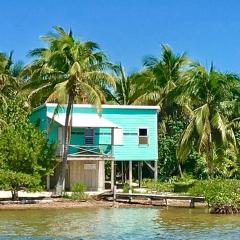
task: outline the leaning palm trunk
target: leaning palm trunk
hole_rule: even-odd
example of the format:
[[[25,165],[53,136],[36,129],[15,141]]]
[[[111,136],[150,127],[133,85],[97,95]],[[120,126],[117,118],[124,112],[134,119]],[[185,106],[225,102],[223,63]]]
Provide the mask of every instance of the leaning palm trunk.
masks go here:
[[[73,100],[74,98],[73,94],[69,94],[67,107],[66,112],[65,124],[64,135],[64,142],[63,155],[58,180],[56,187],[56,195],[60,196],[61,194],[62,196],[64,189],[64,183],[66,174],[67,166],[67,160],[68,150],[70,139],[70,131],[69,127],[72,127],[69,125],[69,121],[73,104]]]
[[[183,178],[183,174],[181,164],[179,162],[178,167],[179,173],[181,178]]]

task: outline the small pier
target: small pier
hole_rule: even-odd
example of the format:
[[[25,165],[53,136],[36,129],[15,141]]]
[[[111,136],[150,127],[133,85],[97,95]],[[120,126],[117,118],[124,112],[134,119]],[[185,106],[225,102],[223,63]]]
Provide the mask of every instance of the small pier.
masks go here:
[[[190,205],[190,208],[194,208],[196,202],[205,202],[205,198],[203,197],[192,196],[182,195],[184,196],[176,195],[168,195],[152,194],[134,193],[121,193],[115,192],[113,195],[114,202],[122,199],[128,199],[130,203],[133,198],[138,199],[146,199],[151,201],[154,200],[164,200],[167,207],[168,203],[168,200],[182,200],[189,201]]]

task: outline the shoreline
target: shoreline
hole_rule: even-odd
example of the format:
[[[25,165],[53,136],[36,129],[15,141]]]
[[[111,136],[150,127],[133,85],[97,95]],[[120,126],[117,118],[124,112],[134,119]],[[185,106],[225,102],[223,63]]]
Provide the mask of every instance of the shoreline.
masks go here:
[[[133,201],[130,203],[127,201],[120,201],[116,202],[104,200],[98,200],[92,199],[84,201],[76,201],[68,199],[60,198],[53,199],[51,198],[52,201],[33,203],[14,203],[4,204],[0,202],[0,211],[3,210],[8,210],[41,209],[63,209],[86,208],[90,209],[103,208],[153,208],[166,207],[162,201],[158,201],[150,203],[146,201],[142,200],[137,200]],[[168,206],[171,207],[178,207],[189,208],[189,202],[177,201],[171,201],[173,202],[169,202]],[[206,204],[199,204],[195,207],[207,207]]]

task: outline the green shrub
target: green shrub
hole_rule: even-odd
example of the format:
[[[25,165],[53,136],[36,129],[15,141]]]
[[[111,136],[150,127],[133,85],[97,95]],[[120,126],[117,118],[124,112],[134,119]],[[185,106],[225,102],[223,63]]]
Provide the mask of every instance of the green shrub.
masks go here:
[[[197,181],[191,189],[189,189],[189,193],[193,195],[203,196],[207,199],[206,200],[210,206],[224,205],[235,206],[239,206],[240,202],[240,182],[239,180],[231,179],[215,179],[213,180],[209,180]]]
[[[177,182],[173,183],[174,188],[174,192],[179,193],[185,193],[189,191],[189,189],[193,187],[195,182],[193,179],[193,181],[185,182]]]
[[[195,179],[194,180],[192,176],[185,173],[184,173],[182,177],[178,176],[174,176],[170,178],[168,184],[170,184],[173,193],[174,192],[181,193],[185,192],[184,193],[188,192],[188,191],[194,184],[196,180]]]
[[[71,199],[76,200],[86,200],[88,196],[87,195],[85,192],[86,190],[86,185],[82,183],[78,182],[79,183],[74,183],[72,186],[72,195],[70,197]]]
[[[128,193],[130,189],[129,184],[128,183],[124,183],[123,189],[123,193]]]
[[[12,200],[18,200],[18,191],[22,190],[29,191],[40,191],[42,190],[41,183],[41,176],[36,174],[34,175],[18,172],[13,171],[4,169],[5,170],[0,169],[0,189],[6,190],[10,190],[12,194]]]
[[[184,174],[183,177],[176,177],[172,179],[171,179],[173,183],[174,188],[174,192],[180,193],[184,193],[188,192],[189,189],[194,186],[196,180],[190,175]]]

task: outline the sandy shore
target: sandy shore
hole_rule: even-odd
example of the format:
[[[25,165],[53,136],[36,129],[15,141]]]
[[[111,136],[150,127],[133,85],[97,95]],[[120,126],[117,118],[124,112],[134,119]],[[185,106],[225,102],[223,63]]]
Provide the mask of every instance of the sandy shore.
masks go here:
[[[155,201],[151,203],[148,202],[143,200],[136,200],[131,203],[127,201],[116,202],[101,200],[96,200],[92,199],[85,201],[75,201],[68,199],[61,198],[57,198],[55,199],[49,199],[49,201],[36,203],[32,204],[1,204],[1,201],[0,204],[0,210],[9,209],[14,209],[12,210],[19,209],[57,209],[80,208],[136,208],[157,207],[164,206],[164,202],[160,201]],[[187,201],[170,201],[167,206],[188,207],[189,207],[189,202]],[[204,206],[206,205],[202,204],[197,204],[197,206],[205,207]]]
[[[38,208],[45,209],[64,208],[99,208],[97,207],[106,208],[111,208],[113,204],[112,202],[102,201],[90,200],[82,202],[80,201],[76,201],[65,199],[52,199],[52,201],[43,202],[31,204],[7,204],[1,205],[1,202],[0,205],[0,210],[5,209],[40,209]]]
[[[1,205],[0,203],[0,210],[9,209],[57,209],[88,208],[124,208],[149,207],[153,207],[153,205],[136,203],[118,202],[107,201],[99,200],[76,201],[65,199],[54,199],[52,202],[28,204],[7,204]]]

